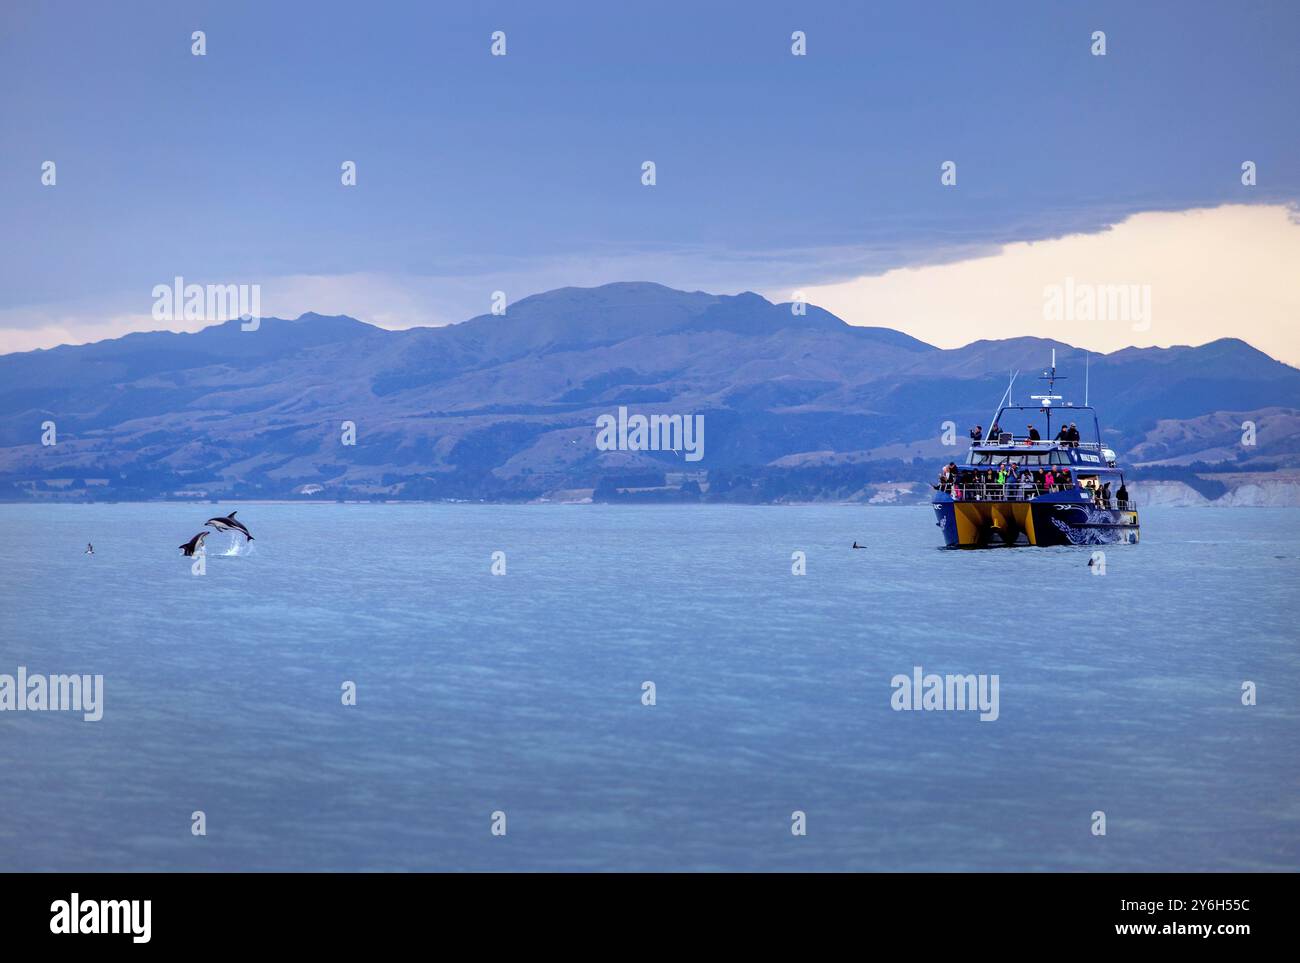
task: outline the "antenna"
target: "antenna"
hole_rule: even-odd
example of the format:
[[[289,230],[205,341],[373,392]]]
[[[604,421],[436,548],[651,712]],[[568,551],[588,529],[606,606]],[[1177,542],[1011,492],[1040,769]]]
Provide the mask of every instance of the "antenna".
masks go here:
[[[1011,404],[1010,394],[1015,380],[1019,373],[1017,369],[1016,371],[1009,371],[1009,384],[998,404],[997,409],[990,424],[990,430],[992,425],[997,423],[999,416],[1004,405]]]
[[[1044,370],[1039,380],[1047,382],[1046,393],[1029,396],[1034,400],[1040,401],[1043,410],[1050,408],[1053,401],[1063,400],[1062,396],[1055,393],[1054,384],[1056,380],[1065,380],[1065,376],[1057,376],[1056,371],[1056,349],[1052,347],[1052,362],[1050,370]]]

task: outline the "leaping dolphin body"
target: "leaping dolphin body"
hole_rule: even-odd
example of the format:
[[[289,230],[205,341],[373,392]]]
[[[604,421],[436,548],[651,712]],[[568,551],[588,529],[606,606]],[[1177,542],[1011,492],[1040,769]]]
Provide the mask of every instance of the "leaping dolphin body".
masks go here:
[[[203,547],[203,543],[209,533],[204,531],[197,534],[186,543],[179,547],[185,557],[192,557]]]
[[[218,532],[235,531],[242,533],[248,541],[252,541],[253,538],[245,526],[234,518],[237,512],[232,511],[229,516],[223,517],[215,517],[208,520],[204,525],[211,526]]]

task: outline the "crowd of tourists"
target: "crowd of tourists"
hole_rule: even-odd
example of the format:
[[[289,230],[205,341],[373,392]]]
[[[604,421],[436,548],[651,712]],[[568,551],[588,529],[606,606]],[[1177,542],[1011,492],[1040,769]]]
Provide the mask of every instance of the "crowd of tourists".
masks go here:
[[[1096,508],[1130,508],[1128,490],[1121,479],[1119,489],[1112,494],[1110,481],[1103,483],[1093,476],[1078,482],[1068,467],[1029,468],[1008,459],[998,465],[985,468],[958,467],[954,461],[943,467],[936,488],[950,494],[957,501],[1008,501],[1027,500],[1043,494],[1071,490],[1079,486],[1089,493]]]

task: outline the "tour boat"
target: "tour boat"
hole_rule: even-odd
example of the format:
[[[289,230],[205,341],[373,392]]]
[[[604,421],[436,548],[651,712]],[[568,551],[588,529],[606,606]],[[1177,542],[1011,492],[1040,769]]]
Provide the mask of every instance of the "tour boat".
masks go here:
[[[1011,402],[1014,375],[1000,402],[988,437],[973,439],[965,464],[946,467],[932,499],[937,524],[948,547],[964,547],[1135,544],[1139,541],[1139,518],[1114,452],[1104,445],[1096,412],[1090,405],[1065,404],[1061,395],[1055,394],[1056,364],[1053,350],[1052,367],[1040,379],[1047,382],[1046,394],[1029,396],[1034,404],[1022,405]],[[1018,432],[999,428],[1010,418],[1018,422],[1028,412],[1027,425]],[[1076,426],[1088,422],[1093,440],[1082,440]]]

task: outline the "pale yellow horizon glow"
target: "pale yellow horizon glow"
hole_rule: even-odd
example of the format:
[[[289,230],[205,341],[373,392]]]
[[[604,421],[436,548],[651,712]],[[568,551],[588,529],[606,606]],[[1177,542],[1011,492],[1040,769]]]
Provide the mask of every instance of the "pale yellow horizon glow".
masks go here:
[[[1133,215],[1103,231],[1039,241],[1009,243],[993,254],[944,264],[896,269],[880,275],[803,288],[803,298],[853,324],[892,327],[942,348],[958,347],[976,340],[1027,336],[1050,337],[1093,350],[1108,352],[1130,346],[1200,345],[1224,337],[1238,337],[1281,361],[1300,367],[1300,221],[1294,208],[1280,205],[1232,205],[1175,212],[1146,212]],[[1067,321],[1045,320],[1045,289],[1065,286],[1070,278],[1076,291],[1085,285],[1148,285],[1151,315],[1117,320]]]

